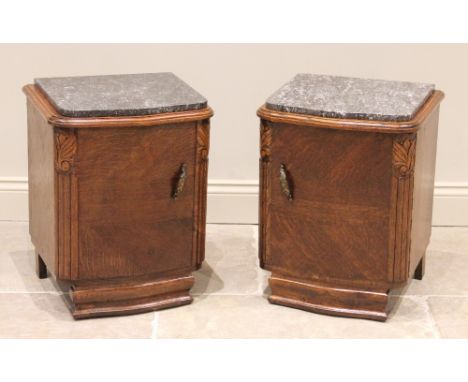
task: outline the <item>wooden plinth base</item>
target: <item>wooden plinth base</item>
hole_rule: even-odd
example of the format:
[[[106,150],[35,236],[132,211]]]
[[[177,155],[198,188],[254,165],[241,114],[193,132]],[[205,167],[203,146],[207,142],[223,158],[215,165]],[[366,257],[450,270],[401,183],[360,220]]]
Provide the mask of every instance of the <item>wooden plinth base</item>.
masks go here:
[[[140,313],[188,304],[193,300],[189,292],[194,283],[194,277],[190,275],[164,279],[124,282],[110,282],[90,283],[82,284],[76,283],[70,286],[69,292],[72,314],[75,319],[81,319],[85,318]]]
[[[381,292],[352,289],[336,288],[328,286],[311,284],[292,280],[282,277],[273,276],[269,279],[269,283],[271,290],[271,294],[268,300],[272,303],[300,309],[313,312],[331,315],[368,319],[380,321],[385,321],[393,305],[390,301],[389,292]]]

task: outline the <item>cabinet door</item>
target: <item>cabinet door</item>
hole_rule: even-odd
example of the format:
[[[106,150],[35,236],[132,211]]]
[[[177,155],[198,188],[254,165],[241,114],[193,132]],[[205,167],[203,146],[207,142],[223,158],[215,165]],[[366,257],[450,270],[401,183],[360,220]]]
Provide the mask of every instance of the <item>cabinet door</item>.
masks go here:
[[[386,280],[390,224],[389,214],[391,198],[392,160],[392,141],[390,135],[275,124],[271,128],[272,140],[267,175],[263,180],[268,186],[266,212],[265,264],[267,268],[302,279],[339,280]]]
[[[78,133],[77,177],[78,182],[79,228],[79,248],[78,275],[79,279],[124,277],[182,271],[192,267],[192,249],[195,165],[195,123],[144,128],[92,129],[81,129]],[[177,197],[173,197],[179,178],[185,170],[185,182]]]

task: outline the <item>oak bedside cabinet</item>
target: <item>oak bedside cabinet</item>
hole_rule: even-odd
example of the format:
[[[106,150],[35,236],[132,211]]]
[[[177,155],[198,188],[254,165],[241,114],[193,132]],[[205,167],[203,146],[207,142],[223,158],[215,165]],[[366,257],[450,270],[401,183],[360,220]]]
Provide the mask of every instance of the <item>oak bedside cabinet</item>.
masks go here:
[[[428,84],[374,80],[306,74],[299,74],[270,97],[257,113],[261,120],[260,199],[260,266],[272,272],[269,283],[271,289],[270,302],[320,313],[385,321],[395,301],[394,294],[401,293],[410,278],[423,279],[425,252],[430,239],[438,116],[443,93]]]
[[[188,304],[192,301],[189,291],[195,281],[190,272],[200,267],[204,258],[209,127],[209,119],[213,114],[203,97],[172,73],[145,74],[35,79],[35,84],[23,87],[27,97],[28,126],[30,235],[37,254],[37,271],[40,278],[46,278],[48,269],[55,276],[58,286],[65,290],[74,318],[134,313]]]

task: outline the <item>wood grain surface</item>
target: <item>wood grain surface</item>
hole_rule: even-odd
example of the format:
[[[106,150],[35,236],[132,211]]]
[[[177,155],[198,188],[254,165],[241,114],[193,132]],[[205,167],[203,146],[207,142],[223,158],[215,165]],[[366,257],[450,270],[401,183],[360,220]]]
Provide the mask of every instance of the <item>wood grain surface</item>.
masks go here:
[[[373,319],[382,321],[387,319],[395,300],[389,297],[403,288],[411,277],[422,279],[424,271],[424,256],[430,238],[439,104],[443,97],[443,92],[435,91],[411,122],[387,122],[325,118],[274,111],[261,107],[258,112],[260,118],[260,152],[259,251],[260,265],[270,271],[271,302],[321,313]]]
[[[180,305],[192,302],[189,291],[193,283],[192,271],[200,267],[204,257],[206,213],[206,199],[209,139],[209,118],[212,114],[212,109],[131,117],[71,118],[60,116],[39,89],[32,84],[23,87],[28,99],[28,123],[31,236],[37,252],[37,271],[39,277],[47,277],[47,267],[57,279],[59,286],[70,294],[72,312],[75,318],[134,313]],[[185,169],[183,182],[179,181],[181,167]],[[177,199],[173,197],[176,187],[178,191]],[[82,299],[85,294],[93,297]]]

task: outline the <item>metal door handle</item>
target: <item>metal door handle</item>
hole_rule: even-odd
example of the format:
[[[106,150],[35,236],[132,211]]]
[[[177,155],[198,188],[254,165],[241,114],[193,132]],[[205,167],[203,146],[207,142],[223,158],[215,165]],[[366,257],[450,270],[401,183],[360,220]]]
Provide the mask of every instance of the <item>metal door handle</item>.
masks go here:
[[[287,173],[286,168],[284,164],[282,164],[281,163],[279,173],[280,171],[280,183],[282,192],[283,192],[289,201],[293,200],[290,184]]]
[[[183,163],[180,168],[179,171],[176,184],[172,194],[172,199],[177,199],[177,198],[183,190],[186,178],[186,167],[187,167],[185,163]]]

